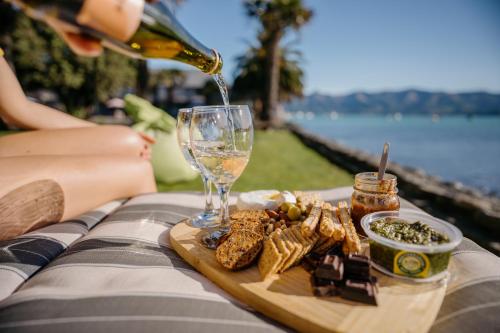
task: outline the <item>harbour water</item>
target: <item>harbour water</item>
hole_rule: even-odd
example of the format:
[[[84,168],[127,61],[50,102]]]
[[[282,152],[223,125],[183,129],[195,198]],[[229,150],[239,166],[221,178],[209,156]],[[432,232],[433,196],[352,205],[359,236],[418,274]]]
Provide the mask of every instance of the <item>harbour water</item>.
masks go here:
[[[462,116],[435,117],[425,116],[378,116],[356,115],[348,116],[333,114],[316,115],[309,113],[304,115],[300,114],[292,116],[290,120],[311,132],[329,139],[333,139],[342,144],[374,154],[380,155],[383,145],[387,140],[391,145],[390,159],[400,164],[424,170],[426,173],[436,176],[446,181],[458,182],[470,187],[478,189],[485,193],[500,196],[500,116],[486,116],[469,118]]]

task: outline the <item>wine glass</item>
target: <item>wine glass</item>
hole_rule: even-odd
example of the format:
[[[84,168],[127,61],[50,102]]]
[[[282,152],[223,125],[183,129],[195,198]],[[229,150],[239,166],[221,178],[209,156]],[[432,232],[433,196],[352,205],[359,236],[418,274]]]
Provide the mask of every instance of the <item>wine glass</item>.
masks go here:
[[[203,212],[197,215],[190,217],[189,221],[192,226],[199,228],[205,228],[217,224],[218,215],[217,212],[214,208],[212,198],[212,184],[204,172],[199,167],[192,153],[189,132],[192,113],[192,109],[188,108],[183,108],[178,110],[177,121],[177,137],[180,148],[186,160],[192,168],[200,173],[204,185],[205,203],[205,207]]]
[[[228,105],[226,106],[208,106],[194,107],[190,127],[191,149],[198,165],[214,184],[217,189],[221,203],[219,215],[220,225],[216,228],[208,231],[202,238],[202,243],[209,248],[216,248],[219,239],[229,230],[229,223],[228,198],[231,186],[241,174],[245,168],[249,159],[253,142],[253,133],[252,116],[247,105]]]

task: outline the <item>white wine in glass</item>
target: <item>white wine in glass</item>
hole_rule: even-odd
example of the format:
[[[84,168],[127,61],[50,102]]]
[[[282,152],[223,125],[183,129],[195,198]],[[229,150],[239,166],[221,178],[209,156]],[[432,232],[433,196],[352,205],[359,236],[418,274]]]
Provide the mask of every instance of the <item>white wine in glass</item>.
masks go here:
[[[243,172],[249,159],[253,143],[253,131],[252,116],[247,105],[228,105],[226,106],[210,106],[194,107],[190,127],[191,149],[198,165],[201,169],[216,186],[221,202],[219,217],[220,225],[216,228],[207,232],[202,238],[204,245],[210,248],[215,248],[221,236],[229,230],[229,221],[228,198],[231,186]]]
[[[177,137],[179,145],[184,157],[193,169],[200,172],[204,186],[205,202],[205,207],[203,212],[197,215],[190,217],[189,221],[192,226],[200,228],[206,228],[214,225],[218,223],[218,216],[217,212],[214,208],[212,198],[212,184],[205,173],[200,168],[193,155],[191,147],[189,132],[192,115],[192,109],[188,108],[182,108],[184,109],[179,109],[177,117]]]

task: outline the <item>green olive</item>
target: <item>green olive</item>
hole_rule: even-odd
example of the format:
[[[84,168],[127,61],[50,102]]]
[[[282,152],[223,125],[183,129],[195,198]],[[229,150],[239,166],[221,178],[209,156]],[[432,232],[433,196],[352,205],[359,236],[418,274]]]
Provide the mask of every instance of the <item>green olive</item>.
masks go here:
[[[287,215],[292,221],[300,219],[301,215],[301,209],[294,205],[292,205],[289,209],[287,213]]]
[[[289,209],[291,205],[289,202],[284,202],[280,205],[280,209],[281,211],[286,213]]]

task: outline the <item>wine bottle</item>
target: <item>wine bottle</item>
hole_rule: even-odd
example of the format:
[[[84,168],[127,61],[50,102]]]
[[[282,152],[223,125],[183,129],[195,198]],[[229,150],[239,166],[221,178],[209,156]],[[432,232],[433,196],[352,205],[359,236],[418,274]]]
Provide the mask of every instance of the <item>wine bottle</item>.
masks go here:
[[[108,1],[98,0],[8,0],[19,7],[33,18],[48,22],[55,19],[64,23],[66,27],[72,31],[84,34],[102,40],[103,45],[129,56],[137,58],[159,58],[176,60],[193,66],[208,74],[219,74],[222,67],[222,59],[219,53],[213,49],[209,49],[194,38],[187,31],[175,18],[166,4],[162,1],[145,2],[144,0],[112,0]]]

